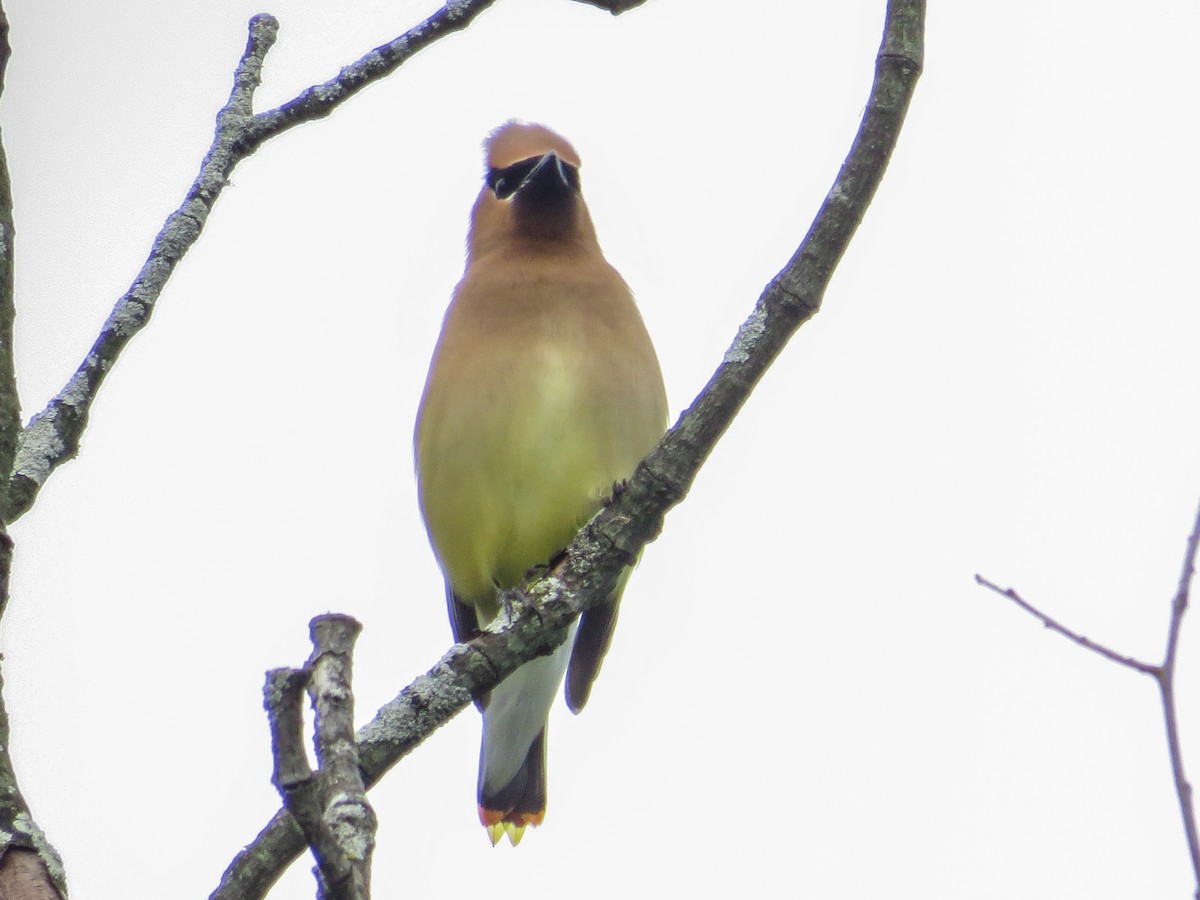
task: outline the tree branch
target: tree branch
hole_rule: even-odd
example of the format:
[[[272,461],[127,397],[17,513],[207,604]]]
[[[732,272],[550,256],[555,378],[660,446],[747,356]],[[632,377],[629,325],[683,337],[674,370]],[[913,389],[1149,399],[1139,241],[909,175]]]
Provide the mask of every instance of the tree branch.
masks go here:
[[[523,663],[560,645],[573,618],[610,594],[618,575],[661,530],[665,513],[685,496],[695,475],[751,391],[797,329],[816,312],[836,266],[867,209],[889,161],[923,64],[924,0],[889,0],[885,27],[869,101],[853,145],[807,235],[782,271],[770,281],[706,387],[613,499],[580,531],[560,563],[509,595],[514,614],[510,625],[450,649],[437,664],[381,709],[358,734],[363,773],[368,786],[445,722]],[[291,816],[281,810],[254,840],[236,856],[209,900],[260,899],[305,844]]]
[[[0,152],[0,472],[9,473],[6,492],[0,499],[0,519],[10,524],[27,511],[53,470],[76,455],[91,408],[103,380],[131,337],[146,325],[170,275],[198,237],[237,164],[269,140],[299,124],[324,117],[368,85],[381,80],[438,39],[465,29],[497,0],[447,0],[437,12],[392,41],[374,49],[325,82],[314,85],[277,108],[254,115],[252,100],[261,78],[265,57],[276,39],[279,25],[271,15],[258,15],[251,20],[249,41],[236,71],[230,100],[218,115],[215,138],[181,206],[168,217],[136,279],[114,307],[86,358],[58,394],[22,430],[11,362],[11,283],[5,288],[5,277],[11,281],[11,202],[5,203],[7,181]],[[619,14],[642,4],[646,0],[576,0]]]
[[[1044,627],[1061,635],[1081,646],[1119,665],[1158,678],[1159,667],[1119,653],[1074,631],[1060,623],[1026,601],[1012,588],[1002,588],[977,573],[975,579],[976,583],[1010,600],[1018,606],[1041,621]]]
[[[0,616],[6,603],[13,545],[3,527],[30,509],[43,485],[57,467],[75,456],[93,404],[103,380],[130,339],[145,326],[174,268],[194,243],[237,164],[270,138],[298,124],[325,116],[368,84],[381,79],[438,38],[463,29],[496,0],[448,0],[440,10],[396,40],[375,49],[325,83],[313,87],[277,109],[255,116],[252,97],[260,81],[265,58],[277,36],[278,22],[265,14],[250,20],[248,43],[235,72],[232,94],[218,116],[214,139],[183,202],[167,219],[131,288],[118,300],[85,359],[58,394],[22,430],[12,344],[14,313],[12,193],[3,143],[0,139],[0,582]],[[30,900],[65,895],[65,882],[61,862],[34,822],[18,788],[8,751],[8,722],[0,694],[0,900]],[[0,95],[10,51],[8,19],[0,1]]]
[[[449,0],[440,10],[398,38],[369,52],[326,82],[311,87],[278,108],[254,115],[252,98],[260,82],[264,61],[278,34],[278,22],[269,15],[258,15],[250,21],[248,43],[235,72],[234,86],[226,106],[219,112],[214,140],[180,207],[168,217],[135,281],[115,305],[86,358],[59,393],[21,431],[18,422],[12,433],[20,436],[15,458],[4,458],[5,384],[3,352],[0,362],[0,471],[11,471],[0,517],[9,524],[29,509],[43,485],[58,466],[76,456],[90,410],[102,382],[129,340],[147,324],[155,305],[175,267],[198,238],[215,203],[237,165],[268,140],[301,123],[325,117],[368,84],[380,80],[437,39],[464,29],[496,0]],[[3,270],[0,266],[0,305],[3,299]],[[0,347],[5,339],[0,329]]]
[[[18,785],[10,754],[8,714],[2,696],[3,679],[0,675],[0,900],[60,900],[65,894],[65,874],[58,855],[34,820]],[[11,182],[3,142],[0,138],[0,472],[10,472],[21,430],[20,407],[15,376],[13,333],[15,313],[14,290],[14,224]],[[0,517],[0,618],[7,607],[14,546]],[[3,92],[8,61],[11,55],[7,14],[0,4],[0,96]],[[3,505],[4,486],[0,483],[0,509]]]
[[[9,481],[3,518],[10,523],[29,509],[47,478],[60,465],[76,455],[92,404],[104,379],[128,341],[145,326],[166,283],[178,263],[198,237],[212,207],[227,182],[234,165],[246,154],[239,149],[239,140],[251,111],[253,94],[261,78],[262,63],[277,34],[277,24],[272,17],[258,16],[250,22],[250,38],[236,71],[234,88],[226,105],[218,114],[215,138],[197,176],[180,207],[169,216],[153,244],[150,255],[128,291],[118,300],[89,352],[67,384],[25,427]]]
[[[1198,506],[1186,547],[1176,592],[1173,600],[1165,653],[1157,678],[1160,691],[1171,768],[1196,884],[1195,899],[1200,900],[1200,838],[1193,801],[1193,792],[1184,770],[1181,742],[1179,734],[1175,693],[1176,655],[1183,618],[1189,604],[1190,589],[1195,573],[1197,554],[1200,547],[1200,506]]]
[[[1119,653],[1064,626],[1027,602],[1013,589],[1003,589],[976,573],[975,579],[977,583],[1008,599],[1041,621],[1043,626],[1123,667],[1151,676],[1159,687],[1170,764],[1186,840],[1196,882],[1195,899],[1200,900],[1200,838],[1193,802],[1193,792],[1184,770],[1175,696],[1176,653],[1183,617],[1189,604],[1190,587],[1194,577],[1197,554],[1200,547],[1200,506],[1198,506],[1186,547],[1177,588],[1173,599],[1163,663],[1153,665]]]
[[[321,900],[370,900],[370,861],[374,846],[376,823],[375,814],[367,800],[354,728],[354,701],[351,685],[353,647],[362,627],[354,618],[338,615],[324,615],[313,619],[310,628],[314,649],[308,665],[312,672],[309,688],[315,712],[315,744],[321,775],[323,826],[333,839],[342,861],[335,874],[323,871]]]
[[[306,669],[279,668],[267,671],[263,690],[264,708],[267,712],[271,738],[273,765],[272,782],[281,796],[284,806],[299,826],[318,861],[327,856],[333,860],[338,856],[335,845],[328,853],[324,844],[325,835],[321,827],[321,805],[317,780],[308,763],[303,747],[303,698],[312,673]]]
[[[51,878],[41,857],[34,851],[14,848],[7,851],[0,866],[0,897],[4,900],[62,900],[63,895]]]
[[[328,615],[313,619],[310,629],[315,650],[304,669],[276,669],[268,672],[264,689],[264,702],[271,728],[274,769],[272,780],[317,861],[318,900],[369,900],[369,869],[376,824],[374,813],[366,799],[353,727],[353,698],[350,675],[353,646],[362,625],[348,616]],[[313,696],[319,773],[310,770],[303,748],[302,700],[306,687]]]
[[[11,470],[21,429],[20,405],[15,373],[13,334],[15,314],[14,291],[14,242],[15,234],[11,182],[2,137],[0,137],[0,474]],[[3,93],[7,64],[11,55],[11,47],[8,39],[9,25],[5,11],[0,6],[0,94]]]

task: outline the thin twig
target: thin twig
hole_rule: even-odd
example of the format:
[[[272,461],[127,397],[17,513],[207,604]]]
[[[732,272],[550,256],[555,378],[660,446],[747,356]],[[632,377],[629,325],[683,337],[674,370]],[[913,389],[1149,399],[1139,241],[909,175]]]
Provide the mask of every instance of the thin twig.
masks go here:
[[[1008,599],[1041,621],[1043,626],[1063,636],[1081,646],[1127,668],[1158,678],[1159,667],[1119,653],[1074,631],[1060,623],[1026,601],[1012,588],[1002,588],[977,573],[975,579],[976,583]]]
[[[1196,883],[1195,899],[1200,900],[1200,838],[1193,801],[1192,787],[1186,777],[1178,725],[1175,691],[1176,655],[1183,618],[1189,604],[1190,588],[1194,577],[1197,554],[1200,547],[1200,506],[1198,506],[1186,547],[1176,592],[1173,601],[1164,659],[1157,679],[1160,690],[1171,768]]]

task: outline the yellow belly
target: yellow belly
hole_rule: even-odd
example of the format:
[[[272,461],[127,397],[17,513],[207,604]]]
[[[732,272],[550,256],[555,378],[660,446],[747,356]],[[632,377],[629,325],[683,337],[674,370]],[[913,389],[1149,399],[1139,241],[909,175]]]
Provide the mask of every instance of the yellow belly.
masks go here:
[[[653,440],[630,441],[621,420],[621,400],[587,362],[581,364],[557,347],[526,347],[506,371],[455,372],[458,398],[453,405],[428,403],[418,435],[417,454],[422,506],[431,540],[452,588],[462,600],[476,604],[482,623],[495,615],[495,588],[517,585],[531,567],[545,562],[562,549],[611,492],[614,481],[627,477]]]
[[[563,550],[577,531],[661,437],[666,423],[666,401],[655,353],[628,290],[617,274],[597,255],[594,259],[544,258],[536,274],[519,263],[492,259],[487,266],[470,266],[449,309],[422,400],[415,440],[421,506],[432,543],[451,588],[460,599],[476,606],[482,624],[496,615],[495,589],[517,585],[528,570]]]

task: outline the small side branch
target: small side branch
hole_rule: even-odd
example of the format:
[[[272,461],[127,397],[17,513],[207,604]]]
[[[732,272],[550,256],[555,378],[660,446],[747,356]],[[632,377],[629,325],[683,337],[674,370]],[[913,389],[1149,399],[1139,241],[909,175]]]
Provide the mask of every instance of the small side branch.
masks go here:
[[[1175,695],[1176,654],[1184,615],[1189,605],[1190,589],[1194,577],[1197,554],[1200,549],[1200,506],[1198,506],[1187,542],[1179,579],[1173,599],[1163,662],[1155,665],[1121,654],[1070,629],[1027,602],[1014,589],[1004,589],[977,574],[974,578],[978,584],[1011,601],[1041,621],[1043,626],[1123,667],[1151,676],[1159,687],[1171,769],[1196,885],[1194,897],[1200,900],[1200,838],[1194,806],[1192,788],[1185,774]]]
[[[316,858],[320,900],[369,900],[369,872],[377,822],[366,797],[353,730],[352,651],[361,625],[347,616],[327,615],[314,619],[310,627],[315,650],[304,669],[276,669],[268,672],[263,694],[271,731],[274,766],[273,781],[290,813]],[[303,749],[302,699],[306,688],[311,693],[315,712],[315,742],[320,770],[312,772]]]
[[[1057,633],[1079,645],[1098,654],[1111,661],[1123,666],[1157,678],[1159,673],[1159,667],[1119,653],[1068,628],[1026,601],[1013,588],[1003,588],[976,573],[975,578],[976,583],[1013,602],[1019,607],[1041,621],[1044,627]]]

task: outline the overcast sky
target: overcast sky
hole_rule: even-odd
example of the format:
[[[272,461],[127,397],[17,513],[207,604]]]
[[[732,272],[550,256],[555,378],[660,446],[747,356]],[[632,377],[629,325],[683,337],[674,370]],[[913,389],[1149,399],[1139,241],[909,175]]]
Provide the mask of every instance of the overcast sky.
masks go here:
[[[375,896],[665,896],[1186,898],[1193,890],[1152,682],[1073,647],[971,580],[980,571],[1117,650],[1157,662],[1200,479],[1196,69],[1200,7],[1192,0],[1131,5],[1104,0],[931,3],[926,70],[885,181],[814,320],[802,329],[741,414],[631,580],[614,646],[585,715],[551,718],[548,819],[516,849],[489,846],[474,809],[479,716],[468,710],[394,770],[371,796],[379,817]],[[701,388],[761,290],[803,237],[859,125],[882,28],[884,0],[814,3],[656,0],[619,19],[568,0],[501,0],[468,31],[439,43],[326,119],[272,141],[241,166],[143,331],[105,383],[79,458],[58,471],[14,533],[18,554],[1,646],[21,787],[66,861],[75,900],[208,896],[230,858],[277,809],[260,694],[263,670],[305,660],[309,617],[333,609],[362,620],[355,681],[361,722],[449,647],[440,577],[416,510],[411,425],[442,312],[462,268],[467,213],[480,184],[482,137],[511,116],[550,124],[579,147],[586,193],[606,253],[633,287],[660,355],[675,417]],[[13,48],[0,115],[16,196],[19,383],[26,417],[63,386],[194,176],[255,12],[281,19],[257,108],[278,104],[427,16],[434,2],[7,0]],[[1191,776],[1200,779],[1200,621],[1191,620],[1181,649],[1180,704]],[[308,862],[294,866],[274,897],[312,897]]]

